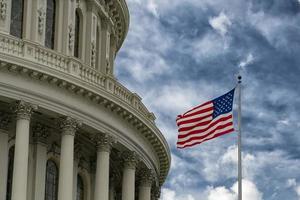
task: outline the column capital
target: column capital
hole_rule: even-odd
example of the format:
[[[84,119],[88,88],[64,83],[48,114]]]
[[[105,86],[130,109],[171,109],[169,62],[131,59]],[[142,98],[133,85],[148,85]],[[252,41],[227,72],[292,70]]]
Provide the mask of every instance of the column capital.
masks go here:
[[[48,127],[38,122],[36,123],[32,126],[33,139],[35,143],[40,142],[44,144],[46,144],[47,139],[50,134],[50,131]]]
[[[105,133],[99,133],[95,135],[93,139],[95,141],[98,153],[99,151],[103,151],[110,152],[113,144],[115,141],[113,137]]]
[[[136,169],[136,166],[139,160],[137,155],[136,152],[132,151],[126,151],[122,153],[123,162],[124,166],[124,168],[135,169]]]
[[[76,119],[73,118],[68,116],[63,117],[59,118],[59,127],[61,130],[62,135],[71,135],[75,136],[76,131],[81,127],[82,123]]]
[[[153,171],[152,170],[147,168],[144,168],[140,170],[140,186],[142,186],[151,187],[154,179]]]
[[[23,119],[30,120],[31,116],[33,112],[33,111],[37,110],[38,106],[24,101],[23,100],[19,100],[18,102],[17,100],[13,106],[13,110],[17,117],[17,121],[19,119]]]
[[[160,198],[161,192],[161,188],[157,186],[155,187],[153,187],[151,191],[151,196],[156,200],[158,200]]]
[[[9,127],[9,125],[11,122],[11,115],[8,113],[0,111],[0,130],[4,130],[7,131]]]

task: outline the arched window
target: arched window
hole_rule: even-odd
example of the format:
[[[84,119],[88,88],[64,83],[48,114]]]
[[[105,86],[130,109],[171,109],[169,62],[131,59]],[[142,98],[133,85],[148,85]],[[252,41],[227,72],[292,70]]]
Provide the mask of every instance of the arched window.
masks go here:
[[[76,200],[84,200],[84,184],[82,179],[80,175],[77,175],[77,189],[76,196]]]
[[[11,200],[12,190],[13,171],[14,159],[14,146],[12,146],[9,150],[9,155],[8,168],[7,185],[6,200]]]
[[[100,27],[98,24],[96,31],[96,69],[98,69],[99,71],[100,67],[100,53],[99,55],[100,49],[100,32],[99,27]]]
[[[10,30],[10,34],[16,37],[21,38],[22,38],[23,26],[23,14],[24,0],[15,0],[11,1],[12,5],[11,6],[11,19]]]
[[[47,0],[47,4],[46,19],[46,23],[45,40],[45,46],[49,48],[54,49],[54,45],[55,29],[55,17],[56,5],[56,1],[54,0]]]
[[[75,13],[75,36],[74,40],[75,38],[74,45],[74,56],[78,58],[79,58],[79,51],[80,35],[80,29],[81,23],[80,18],[80,14],[78,10],[78,8]]]
[[[45,193],[45,200],[57,200],[58,181],[58,169],[54,161],[50,160],[47,161],[46,172],[46,176]]]

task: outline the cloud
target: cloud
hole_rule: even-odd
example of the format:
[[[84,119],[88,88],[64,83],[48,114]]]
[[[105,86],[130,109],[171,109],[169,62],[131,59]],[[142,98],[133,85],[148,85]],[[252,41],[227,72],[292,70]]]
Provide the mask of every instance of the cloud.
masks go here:
[[[206,200],[237,200],[238,188],[238,183],[236,182],[231,188],[227,189],[226,187],[222,186],[214,188],[210,188],[209,190],[208,199]],[[242,196],[243,199],[246,200],[262,200],[262,193],[259,191],[254,183],[248,180],[243,179],[242,184],[243,191]]]
[[[222,12],[216,17],[211,17],[209,20],[210,25],[217,31],[222,35],[224,36],[226,33],[227,35],[228,29],[232,23],[228,17]]]
[[[288,179],[287,182],[287,187],[289,188],[293,188],[293,189],[296,193],[299,199],[300,199],[300,184],[297,184],[297,183],[296,179],[292,178],[293,179]]]
[[[246,59],[240,62],[239,67],[242,67],[240,68],[245,69],[246,66],[250,64],[254,61],[254,57],[252,53],[249,53]]]
[[[169,189],[165,188],[167,189],[163,189],[162,192],[161,196],[161,200],[197,200],[190,194],[178,194],[173,190]]]

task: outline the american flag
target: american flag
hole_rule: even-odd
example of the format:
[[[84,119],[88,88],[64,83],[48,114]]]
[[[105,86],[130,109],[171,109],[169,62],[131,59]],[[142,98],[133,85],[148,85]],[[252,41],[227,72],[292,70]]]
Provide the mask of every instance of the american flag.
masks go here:
[[[190,147],[203,142],[217,137],[234,131],[233,122],[233,116],[232,112],[234,93],[235,89],[233,89],[225,94],[219,97],[198,106],[188,111],[182,115],[178,115],[176,121],[178,128],[179,136],[178,134],[177,148],[181,148]]]

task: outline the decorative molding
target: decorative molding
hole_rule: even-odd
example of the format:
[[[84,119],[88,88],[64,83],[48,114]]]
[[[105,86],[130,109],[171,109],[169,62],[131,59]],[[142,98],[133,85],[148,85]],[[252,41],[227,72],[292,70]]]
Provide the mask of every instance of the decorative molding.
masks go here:
[[[127,168],[132,169],[136,169],[136,167],[139,161],[138,157],[136,153],[137,152],[131,151],[124,151],[122,155],[124,167],[125,169]]]
[[[0,0],[0,18],[3,20],[5,20],[7,15],[7,8],[8,4],[7,6],[7,0]]]
[[[61,117],[59,120],[59,126],[61,130],[62,135],[70,135],[75,136],[76,131],[81,127],[82,123],[76,119],[75,119],[71,117],[67,116],[65,117]]]
[[[46,13],[44,8],[42,7],[37,10],[38,14],[38,32],[41,36],[43,34],[44,30],[45,21]]]
[[[160,198],[161,192],[161,188],[156,186],[154,187],[152,187],[151,194],[151,195],[153,199],[158,200]]]
[[[9,127],[9,123],[10,124],[12,120],[11,119],[11,115],[8,113],[0,111],[0,129],[3,130],[8,131]]]
[[[21,119],[30,120],[32,113],[39,108],[35,105],[29,103],[22,100],[18,100],[20,101],[16,101],[12,108],[17,117],[17,120]]]
[[[47,139],[50,134],[50,131],[48,127],[38,122],[36,123],[32,126],[32,131],[33,141],[36,142],[40,142],[44,144],[48,143],[47,142]]]

